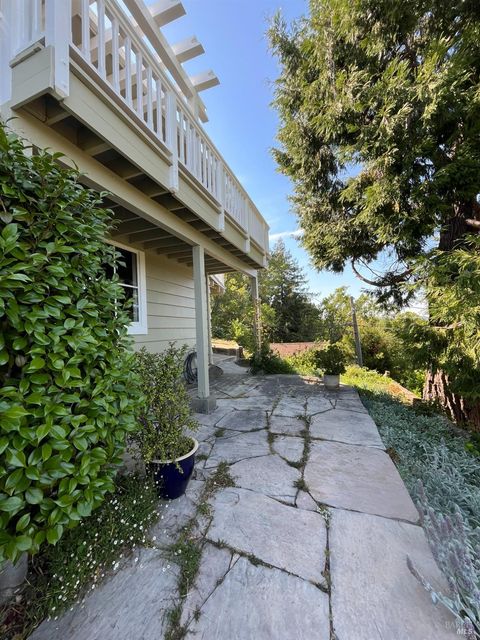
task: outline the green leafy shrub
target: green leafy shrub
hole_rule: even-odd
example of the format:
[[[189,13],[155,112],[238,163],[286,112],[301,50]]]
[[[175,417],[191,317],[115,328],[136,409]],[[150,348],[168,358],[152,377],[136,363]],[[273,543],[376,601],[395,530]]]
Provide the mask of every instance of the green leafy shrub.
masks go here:
[[[173,343],[162,353],[150,353],[143,347],[136,355],[135,368],[140,377],[145,402],[140,417],[141,428],[132,437],[137,443],[143,458],[147,463],[153,460],[173,460],[188,453],[192,447],[192,439],[185,434],[185,430],[195,431],[198,426],[191,414],[189,398],[183,378],[183,369],[187,347],[176,348]]]
[[[75,529],[67,531],[55,547],[47,546],[31,561],[20,604],[10,603],[0,609],[0,637],[20,639],[28,636],[34,627],[47,617],[56,617],[64,610],[80,600],[88,590],[96,587],[108,573],[117,568],[123,558],[135,547],[147,543],[147,530],[158,517],[157,509],[158,499],[154,483],[148,479],[137,476],[120,476],[116,479],[114,493],[90,516],[84,519]]]
[[[122,308],[123,290],[118,283],[107,278],[103,265],[113,263],[115,251],[104,240],[111,223],[111,212],[102,208],[100,195],[80,185],[78,172],[58,167],[56,157],[43,152],[30,157],[26,155],[21,141],[0,127],[0,561],[6,557],[15,561],[23,551],[36,552],[44,542],[56,544],[66,529],[73,527],[101,503],[106,493],[112,490],[116,466],[120,463],[126,437],[135,427],[138,386],[131,370],[130,340],[127,335],[128,316]]]
[[[250,361],[250,372],[254,375],[263,373],[268,374],[290,374],[295,373],[294,368],[285,360],[271,350],[268,343],[262,343],[261,349],[254,353]]]
[[[317,352],[320,347],[320,344],[319,347],[313,347],[286,357],[285,360],[293,369],[297,373],[301,375],[318,375],[316,356]]]
[[[343,374],[346,370],[346,356],[345,351],[339,343],[328,344],[328,345],[322,349],[316,350],[315,357],[315,364],[317,369],[321,369],[325,374],[334,375],[338,375]]]

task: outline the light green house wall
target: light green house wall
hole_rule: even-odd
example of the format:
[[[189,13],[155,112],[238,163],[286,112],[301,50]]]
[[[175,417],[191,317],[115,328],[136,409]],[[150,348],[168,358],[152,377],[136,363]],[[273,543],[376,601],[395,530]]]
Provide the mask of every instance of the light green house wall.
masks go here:
[[[146,252],[145,259],[148,331],[147,335],[134,335],[136,348],[146,347],[149,351],[156,352],[160,351],[173,341],[191,346],[195,345],[195,311],[193,274],[192,269],[161,256]]]

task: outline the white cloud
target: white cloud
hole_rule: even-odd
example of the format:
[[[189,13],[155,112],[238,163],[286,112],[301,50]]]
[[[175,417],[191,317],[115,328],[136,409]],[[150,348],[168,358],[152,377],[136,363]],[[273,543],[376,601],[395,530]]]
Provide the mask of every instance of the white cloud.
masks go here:
[[[273,234],[270,235],[269,238],[270,241],[275,241],[279,239],[289,237],[293,237],[297,238],[302,236],[304,232],[303,229],[298,229],[290,231],[286,231]]]

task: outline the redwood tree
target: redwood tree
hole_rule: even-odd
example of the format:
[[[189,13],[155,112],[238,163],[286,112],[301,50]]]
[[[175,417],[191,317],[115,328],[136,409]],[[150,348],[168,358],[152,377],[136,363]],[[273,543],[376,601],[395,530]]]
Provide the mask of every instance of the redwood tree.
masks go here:
[[[293,204],[304,231],[303,242],[317,268],[341,272],[348,262],[360,278],[377,287],[381,301],[404,305],[419,288],[426,294],[430,311],[430,322],[412,327],[415,353],[429,370],[424,395],[439,400],[456,420],[480,424],[478,404],[480,395],[479,300],[480,263],[478,256],[480,165],[480,4],[472,0],[311,0],[309,15],[289,27],[278,14],[273,21],[268,35],[280,66],[274,103],[280,117],[279,146],[274,152],[279,168],[294,181]],[[379,270],[378,263],[389,267]]]

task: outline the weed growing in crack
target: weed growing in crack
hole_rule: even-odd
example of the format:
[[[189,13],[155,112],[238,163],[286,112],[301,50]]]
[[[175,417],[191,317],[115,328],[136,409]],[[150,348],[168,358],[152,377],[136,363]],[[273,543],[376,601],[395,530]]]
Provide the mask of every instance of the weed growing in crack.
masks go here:
[[[269,445],[273,445],[275,441],[276,437],[277,436],[273,433],[269,431],[268,430],[267,437],[268,443]]]
[[[197,515],[211,517],[211,507],[208,503],[208,499],[218,490],[227,487],[235,486],[235,482],[229,471],[229,465],[225,462],[221,462],[214,473],[207,479],[194,516],[183,529],[178,540],[169,548],[170,557],[179,565],[180,571],[178,589],[181,600],[186,597],[194,582],[200,566],[203,547],[203,540],[198,538],[194,532],[197,522]],[[187,632],[187,627],[180,624],[183,605],[179,604],[169,612],[167,631],[165,635],[165,640],[183,640]],[[198,620],[201,614],[201,610],[198,606],[194,613],[194,619]],[[219,541],[215,546],[227,546],[224,541]]]
[[[248,554],[247,557],[251,564],[255,565],[253,566],[258,566],[262,564],[260,560],[255,556],[252,554]]]
[[[325,520],[327,525],[329,524],[330,520],[330,514],[331,516],[329,509],[325,505],[317,503],[317,512],[322,515]]]
[[[298,461],[291,461],[287,460],[287,464],[292,467],[296,469],[303,469],[301,468],[305,465],[304,464],[302,460]]]
[[[203,454],[197,454],[196,456],[196,460],[199,461],[203,461],[208,459],[208,455],[201,453]]]
[[[224,539],[220,539],[216,541],[210,540],[209,541],[212,545],[219,549],[223,549],[228,548],[227,542]]]
[[[180,537],[182,538],[170,547],[170,552],[174,560],[180,566],[179,593],[182,598],[186,596],[193,583],[199,568],[202,550],[198,542],[190,537]]]
[[[223,428],[217,428],[214,435],[219,438],[224,436],[225,434],[225,429]]]
[[[294,481],[293,486],[294,484],[294,487],[300,490],[307,492],[309,491],[308,486],[303,477]]]
[[[207,479],[204,491],[204,498],[208,498],[216,491],[222,488],[233,487],[235,486],[235,481],[229,471],[229,466],[227,462],[222,461],[218,466],[214,474]]]
[[[205,502],[203,502],[197,506],[197,514],[205,517],[209,517],[211,515],[212,511],[211,505]]]
[[[185,638],[187,631],[187,627],[180,624],[181,617],[182,611],[181,605],[180,604],[167,612],[168,627],[165,634],[165,640],[182,640]]]

